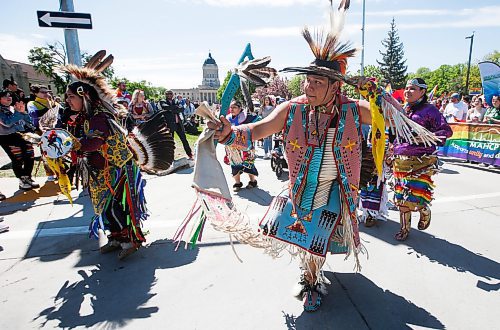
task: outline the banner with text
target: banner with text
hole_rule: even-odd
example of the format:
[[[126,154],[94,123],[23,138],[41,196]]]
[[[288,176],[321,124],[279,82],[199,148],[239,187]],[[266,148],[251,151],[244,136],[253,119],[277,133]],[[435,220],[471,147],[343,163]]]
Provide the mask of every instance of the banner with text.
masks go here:
[[[500,125],[479,124],[465,123],[453,123],[449,125],[453,131],[452,137],[448,138],[444,146],[439,148],[438,153],[440,155],[459,158],[483,163],[487,164],[500,166]]]
[[[500,67],[497,63],[491,62],[485,61],[487,62],[481,62],[478,64],[482,81],[482,85],[484,90],[485,99],[487,103],[491,106],[493,104],[491,103],[493,95],[499,95],[500,91]]]

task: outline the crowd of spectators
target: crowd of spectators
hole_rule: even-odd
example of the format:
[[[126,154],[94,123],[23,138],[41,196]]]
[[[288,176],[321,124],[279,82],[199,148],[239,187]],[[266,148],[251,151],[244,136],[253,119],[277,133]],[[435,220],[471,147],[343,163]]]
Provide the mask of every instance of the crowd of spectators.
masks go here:
[[[157,102],[146,100],[146,96],[143,90],[137,89],[131,94],[127,90],[126,82],[120,82],[116,91],[117,102],[123,106],[128,112],[126,122],[126,126],[129,131],[135,126],[148,119],[156,113],[160,111],[172,134],[177,134],[181,141],[186,154],[191,161],[193,158],[193,153],[186,136],[186,132],[193,135],[198,134],[199,121],[194,113],[198,104],[193,103],[189,98],[184,98],[180,95],[175,96],[172,90],[165,91],[165,97]]]
[[[475,123],[500,124],[500,101],[498,95],[494,95],[492,99],[492,106],[488,105],[483,95],[475,95],[471,97],[466,95],[461,98],[459,93],[452,93],[450,97],[442,97],[432,101],[435,105],[445,117],[448,123],[460,122]]]

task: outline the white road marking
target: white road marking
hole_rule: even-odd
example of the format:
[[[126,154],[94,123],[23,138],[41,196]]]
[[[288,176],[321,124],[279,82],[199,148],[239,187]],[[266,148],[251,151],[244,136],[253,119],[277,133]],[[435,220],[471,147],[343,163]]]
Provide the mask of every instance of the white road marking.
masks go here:
[[[49,237],[71,235],[88,235],[88,226],[78,226],[74,227],[62,227],[42,229],[32,230],[14,230],[0,234],[0,240],[10,240],[23,238],[42,237]],[[500,192],[495,192],[493,193],[488,193],[463,196],[459,196],[441,197],[433,201],[434,204],[482,199],[489,198],[500,197]],[[168,228],[176,228],[179,226],[183,219],[172,219],[166,220],[159,217],[154,217],[157,219],[152,219],[144,223],[144,230]],[[251,220],[256,220],[253,218],[259,218],[264,214],[265,210],[261,211],[263,213],[247,212]]]
[[[492,193],[478,194],[472,195],[458,196],[442,197],[438,198],[434,201],[432,202],[433,204],[440,203],[452,202],[461,201],[474,200],[487,198],[500,197],[500,192],[496,192]]]
[[[37,237],[37,238],[44,237],[48,237],[70,235],[88,235],[89,231],[89,226],[77,226],[73,227],[62,227],[42,229],[32,230],[19,230],[11,231],[1,234],[0,240],[8,240],[24,238]],[[144,226],[144,230],[156,228],[177,228],[180,224],[181,220],[171,220],[167,221],[161,220],[159,221],[153,221],[148,223]]]

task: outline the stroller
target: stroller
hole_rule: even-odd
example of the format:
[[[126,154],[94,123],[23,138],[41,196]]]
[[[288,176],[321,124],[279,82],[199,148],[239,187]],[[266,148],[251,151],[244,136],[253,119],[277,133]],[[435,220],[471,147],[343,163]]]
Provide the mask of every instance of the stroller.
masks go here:
[[[279,179],[283,173],[283,169],[288,168],[287,162],[284,156],[284,147],[283,138],[281,134],[276,134],[273,139],[274,143],[274,147],[271,153],[271,167],[274,172]]]

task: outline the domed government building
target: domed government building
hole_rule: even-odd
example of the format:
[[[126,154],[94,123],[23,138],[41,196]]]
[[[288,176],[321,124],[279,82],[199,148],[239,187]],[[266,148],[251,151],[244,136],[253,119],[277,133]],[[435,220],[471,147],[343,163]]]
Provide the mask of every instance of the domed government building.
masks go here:
[[[212,57],[211,53],[209,51],[208,58],[204,62],[202,66],[203,75],[202,82],[197,88],[185,89],[172,89],[175,95],[180,95],[184,98],[188,98],[196,102],[206,101],[211,104],[216,102],[216,97],[217,91],[220,86],[218,71],[218,67],[216,61]]]

